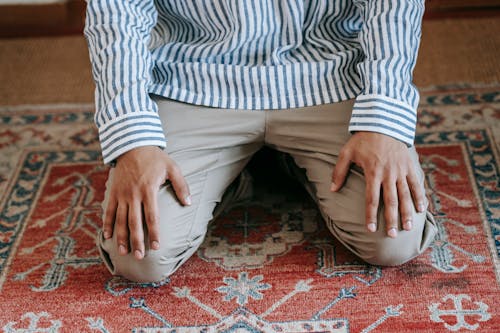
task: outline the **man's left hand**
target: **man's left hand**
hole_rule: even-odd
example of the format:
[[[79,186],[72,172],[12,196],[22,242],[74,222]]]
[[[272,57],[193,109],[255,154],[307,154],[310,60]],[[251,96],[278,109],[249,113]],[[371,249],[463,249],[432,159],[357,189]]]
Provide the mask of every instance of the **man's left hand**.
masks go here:
[[[333,172],[331,190],[336,192],[340,190],[344,183],[352,162],[363,169],[365,175],[366,185],[365,199],[366,223],[367,229],[372,232],[377,231],[377,214],[380,202],[381,193],[385,205],[384,214],[386,225],[386,232],[389,237],[396,238],[398,231],[398,217],[401,218],[403,230],[410,230],[412,226],[413,204],[418,212],[425,212],[425,199],[423,189],[418,180],[417,174],[408,148],[404,143],[383,134],[372,132],[356,132],[347,142],[342,149]]]

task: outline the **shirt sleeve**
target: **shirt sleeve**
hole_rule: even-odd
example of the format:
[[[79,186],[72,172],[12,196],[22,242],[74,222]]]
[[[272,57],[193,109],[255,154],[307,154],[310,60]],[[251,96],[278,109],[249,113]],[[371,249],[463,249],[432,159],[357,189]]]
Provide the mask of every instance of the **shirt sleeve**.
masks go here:
[[[378,132],[395,138],[411,146],[414,142],[416,123],[416,112],[419,100],[419,94],[412,82],[412,75],[416,60],[421,36],[421,23],[424,10],[424,0],[355,0],[356,5],[360,11],[363,24],[358,38],[364,53],[364,60],[357,65],[363,87],[362,92],[356,98],[350,122],[349,132],[363,131]]]
[[[152,30],[157,20],[157,12],[153,0],[88,0],[86,20],[84,32],[87,39],[93,75],[96,86],[95,98],[96,102],[95,122],[98,128],[104,163],[110,163],[122,154],[136,147],[152,145],[164,148],[166,143],[156,104],[149,96],[148,89],[150,84],[153,62],[148,46]]]

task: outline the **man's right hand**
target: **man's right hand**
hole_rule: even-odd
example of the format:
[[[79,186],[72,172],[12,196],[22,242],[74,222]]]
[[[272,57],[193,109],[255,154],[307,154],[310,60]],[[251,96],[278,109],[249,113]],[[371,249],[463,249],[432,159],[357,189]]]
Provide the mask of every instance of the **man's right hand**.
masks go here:
[[[137,259],[143,259],[145,251],[143,225],[146,224],[151,249],[156,250],[160,248],[159,229],[159,214],[157,196],[160,187],[169,179],[178,199],[184,205],[191,205],[191,199],[188,186],[178,166],[168,155],[159,148],[154,146],[144,146],[129,151],[118,158],[111,185],[109,200],[105,213],[103,232],[105,239],[110,239],[115,231],[119,255],[125,255],[131,251]]]

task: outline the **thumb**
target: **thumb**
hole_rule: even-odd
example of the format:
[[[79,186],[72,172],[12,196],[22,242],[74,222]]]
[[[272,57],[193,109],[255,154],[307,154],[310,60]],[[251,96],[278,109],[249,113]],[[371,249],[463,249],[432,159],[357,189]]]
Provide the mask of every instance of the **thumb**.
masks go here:
[[[350,154],[340,153],[337,163],[334,168],[333,172],[332,177],[331,191],[334,192],[338,191],[342,187],[344,183],[350,167],[351,161]]]
[[[191,205],[191,197],[188,185],[180,170],[177,166],[175,166],[170,168],[170,172],[168,174],[168,178],[170,181],[176,194],[177,198],[181,201],[183,205]]]

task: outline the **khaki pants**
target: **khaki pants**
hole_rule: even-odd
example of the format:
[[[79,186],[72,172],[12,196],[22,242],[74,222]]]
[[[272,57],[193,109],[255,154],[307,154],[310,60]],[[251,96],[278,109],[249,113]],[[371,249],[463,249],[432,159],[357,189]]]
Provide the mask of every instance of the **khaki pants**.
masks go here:
[[[131,253],[123,257],[118,254],[115,237],[106,240],[99,234],[99,246],[106,264],[112,273],[135,281],[146,282],[159,281],[170,275],[195,252],[204,239],[208,223],[213,217],[213,212],[230,183],[237,177],[255,152],[265,145],[291,155],[298,167],[305,170],[304,184],[315,199],[329,229],[338,240],[359,257],[369,263],[379,265],[397,265],[406,262],[424,251],[431,244],[436,232],[435,222],[430,214],[413,212],[413,227],[411,231],[400,230],[396,239],[387,237],[382,205],[379,210],[378,232],[368,232],[365,226],[365,184],[363,174],[353,168],[343,188],[335,194],[330,191],[332,171],[341,148],[349,138],[348,125],[353,105],[352,101],[301,108],[291,110],[261,111],[220,109],[196,106],[158,98],[159,113],[168,139],[166,152],[177,162],[188,182],[192,198],[192,206],[181,206],[169,186],[161,188],[158,195],[160,214],[160,238],[161,248],[157,251],[149,250],[146,231],[146,254],[144,260],[136,260]],[[424,177],[415,148],[409,148],[423,188]]]

